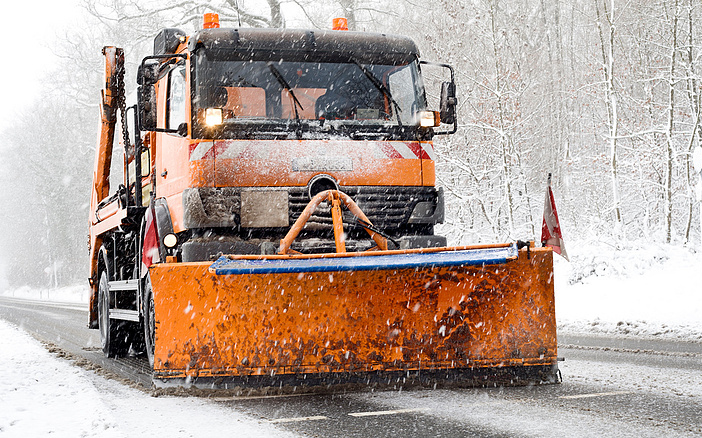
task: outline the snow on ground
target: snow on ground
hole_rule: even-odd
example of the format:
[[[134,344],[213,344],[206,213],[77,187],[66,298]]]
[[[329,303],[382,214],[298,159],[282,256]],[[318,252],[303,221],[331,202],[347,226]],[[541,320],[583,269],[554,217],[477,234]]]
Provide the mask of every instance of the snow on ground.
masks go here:
[[[610,437],[625,438],[660,437],[688,437],[693,436],[688,432],[676,430],[665,423],[652,428],[643,422],[633,421],[623,415],[602,415],[597,410],[568,408],[556,400],[531,399],[526,393],[521,397],[514,397],[517,390],[508,392],[512,397],[504,397],[499,392],[477,391],[431,390],[433,391],[380,391],[372,393],[361,393],[352,395],[357,399],[394,409],[415,409],[419,406],[423,414],[434,416],[451,423],[463,423],[470,426],[476,435],[491,436],[555,438],[569,437],[592,438]]]
[[[86,281],[86,284],[67,287],[47,289],[48,288],[33,288],[25,286],[19,288],[0,291],[0,295],[8,297],[35,300],[39,300],[57,302],[80,303],[88,303],[90,291]]]
[[[567,247],[571,262],[567,262],[557,255],[555,265],[556,314],[560,333],[601,334],[620,336],[670,339],[702,342],[702,252],[679,246],[631,243],[624,247],[615,247],[606,243],[590,241],[570,243]]]
[[[5,321],[0,320],[0,367],[3,371],[3,377],[0,381],[0,437],[36,437],[51,436],[59,438],[94,437],[166,436],[171,437],[204,437],[221,436],[223,431],[229,431],[231,436],[290,437],[295,436],[261,420],[236,413],[203,399],[174,397],[154,397],[77,367],[55,357],[33,338]]]
[[[566,360],[558,364],[559,369],[569,384],[581,384],[596,387],[601,391],[609,389],[613,391],[630,391],[634,393],[646,392],[664,397],[682,397],[691,400],[699,400],[702,396],[702,376],[697,369],[676,368],[675,372],[671,373],[671,368],[664,366],[655,366],[639,363],[634,358],[631,363],[601,362],[582,360]]]

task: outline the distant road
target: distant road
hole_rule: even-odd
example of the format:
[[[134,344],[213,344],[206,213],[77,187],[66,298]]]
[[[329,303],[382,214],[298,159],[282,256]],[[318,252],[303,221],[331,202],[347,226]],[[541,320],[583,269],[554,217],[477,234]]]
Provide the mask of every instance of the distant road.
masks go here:
[[[549,437],[584,436],[649,437],[702,436],[702,344],[653,340],[624,339],[593,336],[577,336],[561,334],[559,338],[559,356],[566,359],[560,363],[564,383],[537,387],[359,392],[342,394],[281,396],[269,397],[219,397],[208,402],[274,423],[302,436],[325,437]],[[87,330],[87,309],[84,305],[33,301],[0,297],[0,317],[20,327],[34,336],[146,388],[150,388],[150,376],[144,358],[109,360],[102,355],[98,330]]]

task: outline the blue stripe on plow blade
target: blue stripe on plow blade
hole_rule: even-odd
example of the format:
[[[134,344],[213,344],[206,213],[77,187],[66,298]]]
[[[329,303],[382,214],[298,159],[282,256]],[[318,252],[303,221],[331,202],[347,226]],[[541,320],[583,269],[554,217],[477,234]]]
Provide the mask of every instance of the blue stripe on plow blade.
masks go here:
[[[411,269],[428,268],[451,266],[466,266],[499,264],[517,256],[516,245],[510,247],[437,252],[431,253],[397,254],[376,256],[359,256],[309,259],[263,259],[259,260],[231,259],[226,256],[221,256],[208,269],[218,275],[289,273],[325,272]]]

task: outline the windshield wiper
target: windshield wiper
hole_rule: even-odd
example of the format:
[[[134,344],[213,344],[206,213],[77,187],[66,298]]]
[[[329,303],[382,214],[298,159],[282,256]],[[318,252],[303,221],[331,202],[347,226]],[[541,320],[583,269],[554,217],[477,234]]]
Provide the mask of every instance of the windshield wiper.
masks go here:
[[[293,107],[297,126],[296,130],[296,134],[299,140],[302,138],[302,126],[298,111],[298,107],[304,111],[304,109],[300,102],[294,93],[292,88],[280,72],[275,66],[272,62],[268,62],[267,65],[271,72],[283,88],[287,90],[293,99],[294,103]]]
[[[390,91],[375,74],[353,57],[349,60],[359,67],[364,74],[372,83],[391,103],[396,112],[398,125],[402,126],[399,114],[402,111],[399,105],[393,98]]]

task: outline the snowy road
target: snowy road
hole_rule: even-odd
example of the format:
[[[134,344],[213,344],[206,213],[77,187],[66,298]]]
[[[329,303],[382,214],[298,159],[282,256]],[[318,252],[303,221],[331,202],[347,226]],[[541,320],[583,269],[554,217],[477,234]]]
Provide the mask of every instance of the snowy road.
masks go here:
[[[212,436],[212,431],[231,432],[231,421],[213,421],[209,417],[236,419],[234,430],[255,431],[254,435],[267,436],[363,437],[430,436],[522,436],[527,437],[598,436],[645,437],[652,436],[700,436],[702,429],[702,344],[680,342],[573,336],[561,334],[559,356],[566,358],[560,365],[563,376],[563,384],[537,387],[454,390],[392,391],[366,393],[255,398],[228,398],[206,399],[162,397],[154,398],[88,371],[80,370],[81,374],[100,395],[110,420],[106,427],[89,436],[128,436],[139,426],[132,423],[136,405],[143,405],[160,416],[162,423],[178,424],[173,436]],[[96,364],[142,383],[149,379],[142,368],[144,360],[106,361],[97,347],[99,343],[98,332],[85,328],[87,319],[85,306],[80,304],[57,304],[0,297],[0,317],[35,336]],[[196,424],[181,421],[184,408],[188,410],[188,415],[208,421],[207,434]],[[156,431],[158,421],[149,426],[144,419],[136,423]],[[168,406],[179,406],[171,412]]]

